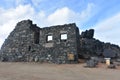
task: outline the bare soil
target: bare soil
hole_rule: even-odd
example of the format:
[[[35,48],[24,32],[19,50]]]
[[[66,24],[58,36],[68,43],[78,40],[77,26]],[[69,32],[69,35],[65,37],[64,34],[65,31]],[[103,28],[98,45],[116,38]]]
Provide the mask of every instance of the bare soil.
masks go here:
[[[101,64],[99,64],[97,68],[84,68],[85,64],[65,64],[59,65],[55,64],[51,64],[43,63],[45,64],[35,63],[23,63],[19,62],[13,63],[15,62],[10,63],[6,62],[0,62],[0,80],[120,80],[120,69],[109,69],[105,66]]]

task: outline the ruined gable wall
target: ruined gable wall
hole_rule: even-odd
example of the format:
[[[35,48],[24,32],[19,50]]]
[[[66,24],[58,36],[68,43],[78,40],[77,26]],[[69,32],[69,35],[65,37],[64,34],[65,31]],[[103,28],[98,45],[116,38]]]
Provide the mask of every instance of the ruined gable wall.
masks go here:
[[[16,26],[14,30],[13,30],[5,41],[3,45],[2,46],[1,51],[2,55],[3,53],[2,58],[5,58],[6,61],[21,61],[17,59],[22,58],[23,61],[26,61],[27,57],[26,59],[28,53],[29,53],[30,46],[28,45],[34,44],[34,35],[35,29],[32,30],[31,28],[36,27],[31,23],[33,22],[29,20],[26,20],[19,22]]]

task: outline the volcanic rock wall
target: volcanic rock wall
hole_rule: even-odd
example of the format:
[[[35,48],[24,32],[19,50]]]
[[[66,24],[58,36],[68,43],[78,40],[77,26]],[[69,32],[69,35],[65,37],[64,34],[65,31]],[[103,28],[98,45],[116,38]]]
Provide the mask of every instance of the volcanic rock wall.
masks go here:
[[[0,53],[0,60],[3,61],[12,61],[10,62],[17,61],[21,62],[19,61],[29,62],[33,61],[38,62],[43,62],[58,63],[56,64],[63,63],[75,63],[77,62],[79,58],[83,58],[87,59],[91,57],[99,57],[106,58],[104,57],[115,58],[120,58],[120,47],[116,45],[108,43],[105,43],[95,39],[94,36],[94,29],[87,30],[81,33],[81,35],[80,36],[78,27],[76,27],[75,23],[62,25],[52,26],[43,28],[37,27],[37,25],[32,23],[32,21],[30,20],[23,20],[17,24],[14,30],[13,30],[5,41],[1,48]]]
[[[27,61],[27,56],[30,52],[29,53],[30,46],[28,45],[33,44],[34,44],[34,33],[38,31],[40,28],[36,27],[37,26],[31,23],[33,22],[29,20],[27,21],[22,21],[17,24],[14,30],[13,30],[5,41],[1,48],[1,60],[6,61]]]
[[[78,56],[79,36],[79,30],[74,23],[72,24],[61,25],[48,27],[42,28],[37,27],[35,24],[32,24],[32,21],[28,20],[24,20],[24,21],[19,22],[16,26],[14,30],[13,30],[5,41],[3,45],[2,44],[1,52],[0,57],[1,55],[1,61],[34,61],[45,62],[60,63],[64,63],[77,62]]]
[[[93,39],[94,34],[94,30],[92,29],[88,30],[86,30],[86,31],[81,33],[80,40],[80,51],[79,56],[83,58],[97,57],[108,58],[117,58],[115,59],[120,58],[120,47],[117,45],[116,45],[109,43],[105,43],[98,40],[94,38]]]

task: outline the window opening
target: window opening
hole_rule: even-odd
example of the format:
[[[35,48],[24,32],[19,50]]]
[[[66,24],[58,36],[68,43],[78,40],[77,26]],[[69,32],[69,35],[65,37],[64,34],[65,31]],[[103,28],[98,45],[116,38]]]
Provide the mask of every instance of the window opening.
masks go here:
[[[34,35],[34,42],[35,44],[39,44],[39,32],[35,32]]]
[[[53,36],[52,35],[48,35],[47,38],[47,40],[48,42],[53,40]]]
[[[67,34],[65,33],[63,34],[61,34],[61,40],[66,40],[67,38]]]
[[[28,51],[31,51],[31,46],[29,46],[28,49]]]

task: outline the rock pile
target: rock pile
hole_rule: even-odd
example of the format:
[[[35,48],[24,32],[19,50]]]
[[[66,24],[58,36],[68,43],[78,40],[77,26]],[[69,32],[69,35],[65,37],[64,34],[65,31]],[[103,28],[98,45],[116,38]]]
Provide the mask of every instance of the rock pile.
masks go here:
[[[80,40],[80,52],[79,56],[81,56],[85,58],[89,58],[93,56],[95,56],[107,58],[107,57],[110,58],[119,58],[120,56],[120,47],[117,45],[112,44],[108,43],[105,43],[98,40],[94,38],[93,37],[94,30],[87,30],[84,32],[82,32]],[[89,32],[89,36],[85,36],[85,34],[88,34]]]

